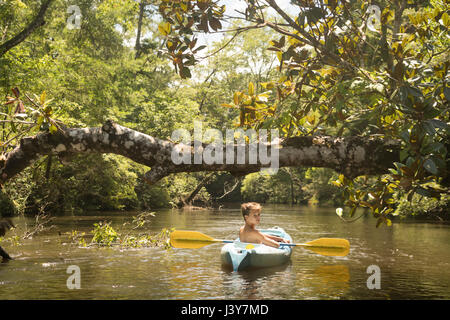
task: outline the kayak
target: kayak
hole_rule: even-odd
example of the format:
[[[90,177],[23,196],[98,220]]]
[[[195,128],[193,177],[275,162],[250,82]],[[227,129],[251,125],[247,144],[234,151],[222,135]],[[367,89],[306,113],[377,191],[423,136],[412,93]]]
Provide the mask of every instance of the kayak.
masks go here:
[[[221,250],[221,260],[224,265],[232,266],[234,271],[239,271],[251,267],[270,267],[280,265],[286,263],[290,258],[292,251],[292,247],[288,246],[280,246],[279,249],[261,244],[249,243],[241,242],[238,237],[234,242],[225,244]],[[290,235],[285,232],[283,228],[277,227],[272,227],[274,228],[259,230],[262,233],[277,236],[290,241],[292,244],[292,239]]]

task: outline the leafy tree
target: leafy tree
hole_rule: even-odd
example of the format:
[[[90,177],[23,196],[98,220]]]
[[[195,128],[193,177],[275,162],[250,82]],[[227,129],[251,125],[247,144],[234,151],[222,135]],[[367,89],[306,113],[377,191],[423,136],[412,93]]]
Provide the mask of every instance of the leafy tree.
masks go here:
[[[50,1],[45,13],[45,24],[33,30],[24,41],[11,48],[0,57],[0,93],[7,98],[2,110],[2,123],[1,150],[3,156],[19,145],[22,137],[40,132],[54,132],[65,126],[85,127],[101,124],[107,119],[113,119],[147,133],[167,138],[174,129],[185,124],[192,126],[191,117],[196,114],[198,105],[188,97],[195,95],[190,90],[177,87],[168,88],[175,76],[165,60],[160,59],[157,54],[158,36],[147,33],[153,22],[150,9],[147,13],[141,27],[143,33],[140,57],[135,58],[134,49],[129,45],[135,33],[139,8],[135,1],[80,1],[76,3],[82,15],[79,28],[69,28],[69,2],[56,0]],[[134,188],[139,178],[144,172],[142,167],[127,159],[111,155],[93,155],[85,157],[52,157],[36,162],[32,168],[6,186],[6,194],[17,200],[16,205],[20,212],[36,213],[43,209],[48,212],[77,211],[81,209],[132,209],[138,207],[138,199]],[[3,40],[13,37],[26,27],[39,5],[36,1],[8,1],[0,4],[1,26]],[[40,92],[36,96],[29,92]]]

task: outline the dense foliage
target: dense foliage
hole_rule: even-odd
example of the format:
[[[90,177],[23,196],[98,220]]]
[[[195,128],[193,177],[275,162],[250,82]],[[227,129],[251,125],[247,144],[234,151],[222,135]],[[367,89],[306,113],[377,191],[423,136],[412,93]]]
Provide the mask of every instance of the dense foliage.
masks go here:
[[[388,173],[379,177],[364,176],[353,179],[324,169],[309,168],[283,168],[276,176],[248,175],[226,199],[286,203],[346,204],[351,216],[359,206],[370,209],[379,222],[391,223],[387,216],[395,212],[399,201],[410,201],[418,195],[446,203],[449,190],[448,172],[449,98],[449,8],[445,1],[378,1],[374,7],[363,1],[292,1],[281,8],[274,0],[241,0],[241,13],[225,11],[227,2],[207,0],[161,0],[155,1],[79,0],[74,10],[67,10],[72,4],[65,0],[43,1],[8,0],[0,2],[0,47],[27,27],[43,3],[51,2],[45,16],[45,24],[35,29],[22,41],[6,52],[0,50],[0,95],[6,98],[1,111],[1,157],[16,146],[21,137],[41,131],[57,131],[59,126],[99,126],[108,118],[132,128],[167,140],[175,128],[192,129],[194,119],[203,121],[204,127],[224,129],[233,127],[278,128],[283,137],[322,134],[341,136],[381,137],[401,143],[403,151]],[[24,212],[83,210],[95,209],[108,210],[166,207],[177,205],[207,176],[202,173],[170,176],[151,188],[143,182],[144,167],[119,156],[107,155],[92,155],[68,159],[46,156],[4,186],[1,200]],[[236,178],[216,173],[197,195],[204,205],[220,197],[225,182],[234,186]],[[217,42],[204,44],[200,33],[213,33]],[[223,37],[216,36],[225,30]]]

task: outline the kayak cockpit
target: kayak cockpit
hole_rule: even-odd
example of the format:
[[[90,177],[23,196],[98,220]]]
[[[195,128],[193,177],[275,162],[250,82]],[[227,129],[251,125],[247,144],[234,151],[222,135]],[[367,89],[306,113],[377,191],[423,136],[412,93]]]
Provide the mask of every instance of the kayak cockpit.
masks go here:
[[[286,263],[290,258],[292,252],[292,248],[287,246],[283,246],[279,248],[275,248],[260,244],[240,242],[239,238],[232,243],[229,243],[222,247],[221,256],[222,263],[232,267],[234,271],[243,270],[250,267],[270,267],[280,265]],[[259,230],[260,232],[281,237],[286,240],[289,240],[292,244],[292,238],[281,228],[275,227],[269,229]]]

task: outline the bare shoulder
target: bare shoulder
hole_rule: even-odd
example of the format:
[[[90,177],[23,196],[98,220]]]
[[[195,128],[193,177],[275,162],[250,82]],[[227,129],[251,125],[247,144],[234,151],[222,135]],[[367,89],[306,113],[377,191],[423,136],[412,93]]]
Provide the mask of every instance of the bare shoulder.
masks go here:
[[[264,236],[262,233],[255,229],[251,230],[246,229],[245,227],[241,227],[240,230],[239,234],[240,238],[240,241],[244,242],[257,243],[261,243],[264,237]]]
[[[244,242],[244,237],[245,239],[244,232],[244,226],[242,226],[241,228],[240,226],[239,233],[239,237],[240,241]]]

